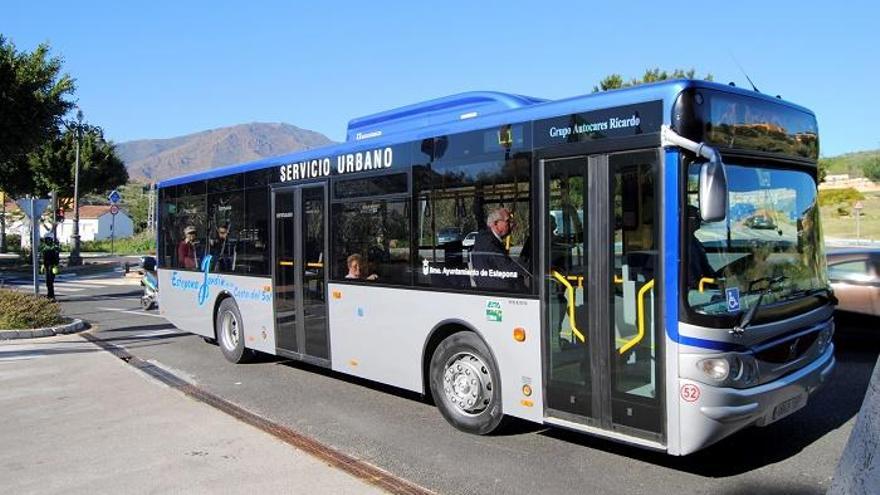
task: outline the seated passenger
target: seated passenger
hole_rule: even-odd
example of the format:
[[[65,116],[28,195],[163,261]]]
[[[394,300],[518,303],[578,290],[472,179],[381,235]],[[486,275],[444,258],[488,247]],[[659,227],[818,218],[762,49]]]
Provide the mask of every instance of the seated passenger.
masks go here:
[[[198,269],[199,263],[199,257],[197,253],[196,242],[196,236],[197,230],[193,225],[187,225],[184,230],[184,238],[179,243],[177,249],[177,259],[178,267],[183,269],[192,270]]]
[[[374,281],[378,279],[378,275],[374,273],[368,276],[363,276],[361,271],[362,261],[362,256],[356,253],[349,256],[347,260],[348,273],[346,274],[345,279]]]
[[[508,209],[502,207],[490,213],[486,221],[487,229],[478,233],[476,237],[471,255],[473,269],[480,273],[474,277],[477,288],[493,290],[522,291],[528,287],[530,274],[510,256],[506,249],[504,241],[512,232],[516,225]]]

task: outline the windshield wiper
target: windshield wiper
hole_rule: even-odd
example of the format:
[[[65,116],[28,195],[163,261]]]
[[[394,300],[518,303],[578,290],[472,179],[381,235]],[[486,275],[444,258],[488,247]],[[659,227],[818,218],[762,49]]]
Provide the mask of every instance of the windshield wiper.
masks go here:
[[[823,293],[833,304],[837,305],[837,299],[834,295],[830,287],[818,287],[814,288],[796,290],[791,292],[785,296],[784,300],[788,301],[796,298],[817,295]]]
[[[761,292],[757,300],[747,312],[745,312],[739,322],[729,333],[739,336],[743,335],[746,329],[752,322],[762,302],[764,297],[772,291],[775,285],[783,281],[789,277],[783,275],[770,279],[766,279],[768,283],[767,287]],[[749,286],[751,289],[752,284],[758,281],[753,281]]]

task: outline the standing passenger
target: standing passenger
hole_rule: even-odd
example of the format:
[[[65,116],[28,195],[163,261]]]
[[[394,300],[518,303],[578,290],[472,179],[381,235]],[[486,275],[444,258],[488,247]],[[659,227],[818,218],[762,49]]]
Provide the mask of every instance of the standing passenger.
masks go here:
[[[210,241],[210,253],[213,257],[214,267],[214,272],[231,272],[235,270],[236,259],[237,255],[236,248],[236,244],[234,240],[229,239],[229,225],[219,225],[216,231],[216,237]]]

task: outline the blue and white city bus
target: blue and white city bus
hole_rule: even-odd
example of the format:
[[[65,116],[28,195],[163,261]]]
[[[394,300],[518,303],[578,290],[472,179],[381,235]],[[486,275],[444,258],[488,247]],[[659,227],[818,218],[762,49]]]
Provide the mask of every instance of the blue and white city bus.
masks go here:
[[[508,416],[579,431],[677,455],[689,454],[750,425],[766,426],[804,407],[833,371],[833,297],[827,282],[817,200],[818,131],[815,116],[807,109],[759,93],[702,81],[677,80],[555,101],[491,92],[474,92],[437,99],[351,120],[344,143],[166,180],[159,184],[159,273],[162,313],[179,328],[217,341],[227,360],[240,363],[257,351],[284,356],[431,396],[445,418],[458,429],[479,434],[491,432]]]

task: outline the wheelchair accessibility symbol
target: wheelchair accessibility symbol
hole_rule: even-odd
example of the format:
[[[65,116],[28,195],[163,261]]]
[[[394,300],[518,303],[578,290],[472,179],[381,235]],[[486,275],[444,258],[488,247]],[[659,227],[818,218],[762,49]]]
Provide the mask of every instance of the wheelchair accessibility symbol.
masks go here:
[[[740,294],[738,288],[730,288],[726,290],[727,308],[728,312],[735,312],[740,310]]]

